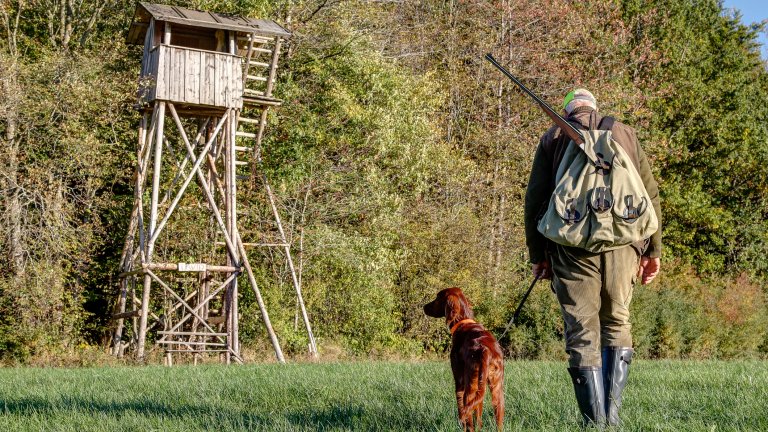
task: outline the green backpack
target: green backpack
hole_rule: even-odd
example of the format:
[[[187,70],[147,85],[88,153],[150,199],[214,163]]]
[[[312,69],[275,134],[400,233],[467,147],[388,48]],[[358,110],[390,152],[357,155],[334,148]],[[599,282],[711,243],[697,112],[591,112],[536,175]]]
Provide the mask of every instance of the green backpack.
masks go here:
[[[558,244],[580,248],[596,253],[616,249],[650,237],[658,228],[658,220],[640,175],[626,151],[613,139],[611,130],[581,130],[585,144],[581,147],[570,141],[557,171],[554,190],[545,213],[538,223],[538,229],[545,237]]]

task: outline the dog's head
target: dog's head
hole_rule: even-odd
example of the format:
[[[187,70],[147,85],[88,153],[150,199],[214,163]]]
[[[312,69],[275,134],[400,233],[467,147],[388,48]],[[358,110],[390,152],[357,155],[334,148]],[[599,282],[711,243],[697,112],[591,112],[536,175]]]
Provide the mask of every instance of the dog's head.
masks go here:
[[[473,312],[470,304],[460,288],[448,288],[440,291],[434,300],[423,307],[426,315],[435,318],[445,317],[448,324],[450,325],[463,319],[470,319],[474,318]]]

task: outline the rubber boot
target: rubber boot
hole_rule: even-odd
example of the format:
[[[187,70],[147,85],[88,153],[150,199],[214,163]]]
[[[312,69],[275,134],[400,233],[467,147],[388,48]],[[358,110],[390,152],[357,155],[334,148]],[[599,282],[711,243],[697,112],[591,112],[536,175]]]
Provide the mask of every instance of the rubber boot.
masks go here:
[[[585,426],[593,425],[602,428],[605,424],[604,391],[602,370],[598,367],[573,367],[568,369],[572,379],[578,404]]]
[[[606,347],[602,351],[603,377],[605,400],[606,419],[609,425],[618,425],[620,421],[619,414],[622,401],[622,392],[626,385],[631,362],[634,352],[632,348],[624,347]]]

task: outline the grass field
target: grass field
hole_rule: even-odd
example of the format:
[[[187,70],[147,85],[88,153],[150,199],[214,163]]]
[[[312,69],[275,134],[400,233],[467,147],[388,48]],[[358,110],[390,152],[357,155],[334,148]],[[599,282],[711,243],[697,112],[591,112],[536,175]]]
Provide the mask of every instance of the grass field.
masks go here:
[[[224,431],[243,430],[266,431],[458,431],[448,362],[396,363],[374,362],[229,366],[126,367],[114,368],[58,369],[0,368],[0,431]],[[647,431],[768,431],[768,362],[748,361],[724,362],[635,361],[624,403],[624,425],[620,430]],[[509,362],[506,366],[506,431],[579,430],[578,413],[564,363],[540,362]],[[489,411],[484,418],[487,430],[493,430]]]

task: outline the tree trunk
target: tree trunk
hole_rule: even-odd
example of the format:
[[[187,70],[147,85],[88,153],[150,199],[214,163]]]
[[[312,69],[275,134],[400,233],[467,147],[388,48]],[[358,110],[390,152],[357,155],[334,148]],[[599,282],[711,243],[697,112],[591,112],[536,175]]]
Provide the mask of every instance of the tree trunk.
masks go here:
[[[18,121],[18,85],[16,80],[17,72],[15,63],[4,71],[6,84],[2,97],[5,99],[6,103],[4,152],[7,159],[6,171],[4,175],[5,205],[7,217],[7,251],[11,273],[20,277],[24,271],[24,250],[22,242],[22,212],[20,196],[21,190],[18,185],[19,155],[19,144],[17,135]]]

